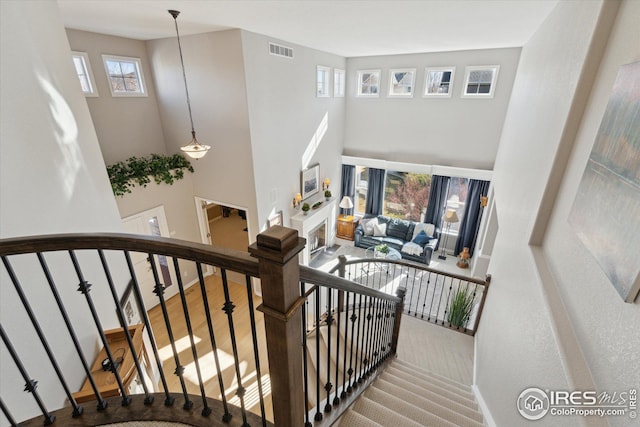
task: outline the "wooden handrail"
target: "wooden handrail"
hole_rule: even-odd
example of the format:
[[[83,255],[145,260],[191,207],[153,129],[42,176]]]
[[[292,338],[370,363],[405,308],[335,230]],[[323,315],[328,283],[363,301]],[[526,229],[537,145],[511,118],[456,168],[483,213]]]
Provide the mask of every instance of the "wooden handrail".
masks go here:
[[[231,270],[256,277],[259,275],[257,260],[245,252],[177,239],[151,236],[121,233],[93,233],[91,234],[56,234],[14,238],[0,239],[0,256],[53,251],[92,249],[133,251],[165,255],[216,266],[223,266]]]

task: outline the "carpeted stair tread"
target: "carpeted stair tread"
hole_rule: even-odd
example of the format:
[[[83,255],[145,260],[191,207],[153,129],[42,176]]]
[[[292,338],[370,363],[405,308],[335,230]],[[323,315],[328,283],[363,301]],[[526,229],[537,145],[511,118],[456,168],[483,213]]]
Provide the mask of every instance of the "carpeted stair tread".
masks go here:
[[[391,365],[388,370],[389,373],[423,387],[430,387],[437,386],[439,389],[446,390],[463,398],[471,402],[475,402],[474,395],[470,392],[470,388],[468,392],[460,389],[447,383],[434,378],[423,378],[415,374],[396,369]]]
[[[421,408],[406,402],[399,398],[374,387],[369,387],[365,393],[364,396],[382,406],[406,417],[422,425],[432,425],[442,427],[455,427],[458,425],[467,427],[463,424],[459,424],[457,420],[451,420],[456,418],[454,414],[449,411],[445,414],[448,418],[443,417],[443,408],[436,405],[431,405],[427,407]],[[468,427],[479,427],[470,425]],[[463,418],[461,415],[459,418]]]
[[[442,396],[474,410],[477,410],[477,406],[475,402],[460,396],[445,389],[440,388],[436,385],[430,384],[418,384],[417,381],[413,381],[398,377],[388,372],[389,368],[384,370],[380,377],[389,382],[403,388],[407,389],[416,394],[420,395],[424,394],[424,390],[429,390]]]
[[[341,417],[338,426],[353,427],[383,427],[371,419],[349,408]]]
[[[409,363],[399,359],[395,359],[397,363],[393,364],[396,369],[404,370],[409,373],[416,374],[425,378],[435,378],[441,381],[457,387],[466,392],[472,394],[470,385],[465,384],[444,376],[428,370]]]
[[[423,425],[414,421],[383,406],[379,403],[371,400],[365,396],[361,396],[354,404],[352,407],[353,410],[373,420],[384,427],[424,427]],[[347,426],[349,425],[341,423],[341,426],[349,427]]]
[[[483,419],[482,414],[475,410],[444,397],[437,393],[425,389],[419,394],[413,392],[397,385],[389,382],[379,377],[373,386],[418,407],[425,408],[430,404],[435,404],[454,412],[461,414],[472,420],[482,423]]]

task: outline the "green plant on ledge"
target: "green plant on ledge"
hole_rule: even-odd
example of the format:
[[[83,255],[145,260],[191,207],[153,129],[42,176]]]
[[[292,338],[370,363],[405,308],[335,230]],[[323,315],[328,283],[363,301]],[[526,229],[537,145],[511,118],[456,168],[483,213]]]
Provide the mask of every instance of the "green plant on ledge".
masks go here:
[[[473,293],[466,289],[458,288],[449,304],[447,316],[447,320],[452,326],[459,327],[464,327],[470,316],[473,307],[474,297]]]
[[[120,162],[107,166],[107,170],[113,192],[115,196],[122,196],[127,193],[131,193],[131,187],[137,184],[144,187],[151,182],[151,176],[156,184],[164,183],[172,185],[174,181],[182,179],[186,170],[192,173],[194,172],[192,165],[186,158],[179,154],[168,156],[156,154],[152,154],[148,157],[131,157],[125,161]]]

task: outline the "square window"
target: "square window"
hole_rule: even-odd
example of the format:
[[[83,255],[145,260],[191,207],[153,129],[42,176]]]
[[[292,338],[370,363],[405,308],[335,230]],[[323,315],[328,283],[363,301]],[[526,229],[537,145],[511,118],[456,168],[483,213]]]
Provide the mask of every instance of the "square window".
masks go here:
[[[334,69],[334,97],[344,97],[345,95],[346,80],[345,79],[345,70],[339,69]]]
[[[317,66],[317,78],[316,93],[317,97],[330,97],[330,68],[323,66]]]
[[[359,70],[358,73],[358,82],[357,97],[379,97],[380,79],[380,70]]]
[[[452,88],[455,72],[455,67],[435,67],[425,69],[425,84],[424,97],[451,97]]]
[[[98,95],[97,89],[91,68],[87,53],[83,52],[74,52],[72,54],[72,58],[75,70],[79,80],[82,92],[88,97],[97,97]]]
[[[465,76],[465,83],[462,95],[463,98],[493,98],[499,67],[500,66],[472,66],[466,67]]]
[[[413,96],[415,77],[415,69],[396,69],[390,70],[389,79],[389,90],[388,97],[402,97],[409,98]]]
[[[116,97],[125,96],[147,96],[143,77],[140,59],[136,58],[122,57],[106,55],[102,55],[112,96]]]

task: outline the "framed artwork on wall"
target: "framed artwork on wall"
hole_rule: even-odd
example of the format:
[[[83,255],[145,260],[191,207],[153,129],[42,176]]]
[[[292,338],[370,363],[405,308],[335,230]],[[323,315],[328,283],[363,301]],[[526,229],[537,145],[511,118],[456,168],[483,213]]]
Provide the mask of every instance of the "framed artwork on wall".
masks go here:
[[[127,325],[128,326],[139,324],[143,322],[140,314],[138,310],[138,306],[135,300],[135,296],[133,290],[133,281],[130,281],[127,286],[124,293],[120,300],[120,304],[122,308],[124,317]],[[125,324],[120,326],[125,327]]]
[[[380,80],[381,70],[358,70],[357,93],[357,97],[379,97],[380,84]]]
[[[640,293],[640,196],[640,174],[637,169],[640,162],[640,77],[640,61],[621,66],[616,79],[581,180],[579,184],[574,202],[569,214],[569,222],[587,251],[593,256],[609,280],[625,302],[632,303]]]
[[[389,74],[389,88],[388,97],[410,98],[413,97],[416,69],[392,69]]]
[[[301,172],[301,194],[303,200],[315,194],[319,191],[319,165],[315,165]]]

